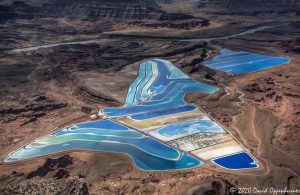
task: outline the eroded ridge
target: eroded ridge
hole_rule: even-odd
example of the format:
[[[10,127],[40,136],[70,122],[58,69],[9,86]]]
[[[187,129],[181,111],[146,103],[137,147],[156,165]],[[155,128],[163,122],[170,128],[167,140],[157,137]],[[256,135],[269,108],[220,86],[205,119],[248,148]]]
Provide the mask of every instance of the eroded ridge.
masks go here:
[[[7,156],[4,162],[13,162],[51,154],[73,150],[86,150],[91,151],[123,153],[129,156],[137,167],[147,171],[174,170],[194,168],[206,163],[214,163],[225,169],[234,170],[238,170],[258,168],[259,166],[256,160],[230,135],[225,131],[223,127],[216,122],[212,120],[199,110],[197,106],[193,105],[189,105],[183,100],[187,93],[196,91],[209,94],[219,90],[216,87],[200,83],[193,80],[169,62],[161,59],[155,59],[141,64],[139,74],[135,80],[131,85],[128,91],[124,106],[113,108],[105,108],[101,110],[99,114],[110,119],[107,119],[84,123],[77,124],[71,127],[63,129],[47,136],[37,139],[31,143],[14,151]]]

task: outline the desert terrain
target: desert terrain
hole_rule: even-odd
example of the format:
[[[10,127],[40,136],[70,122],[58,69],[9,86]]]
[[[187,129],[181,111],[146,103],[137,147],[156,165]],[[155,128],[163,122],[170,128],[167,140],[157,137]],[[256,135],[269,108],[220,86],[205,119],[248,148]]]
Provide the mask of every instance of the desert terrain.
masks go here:
[[[299,78],[300,68],[300,3],[292,0],[279,1],[273,0],[247,1],[244,5],[235,0],[217,1],[191,0],[186,1],[168,0],[128,0],[124,1],[90,0],[85,3],[81,1],[33,0],[26,3],[20,1],[3,1],[0,5],[0,127],[0,194],[238,194],[229,188],[254,187],[258,189],[270,188],[283,189],[299,189],[300,183],[300,125],[300,82]],[[240,171],[227,171],[218,167],[211,163],[194,169],[178,171],[146,172],[137,169],[126,155],[77,151],[59,154],[8,164],[3,163],[4,158],[12,151],[39,137],[49,134],[72,124],[91,120],[90,116],[97,113],[101,108],[123,105],[128,88],[137,75],[140,63],[153,58],[162,58],[170,61],[196,81],[217,86],[222,90],[212,94],[192,93],[184,97],[186,101],[197,105],[206,113],[221,124],[259,160],[264,168],[258,170]],[[203,62],[219,54],[221,48],[253,52],[260,54],[289,57],[290,63],[258,72],[232,75],[206,67]],[[260,26],[269,26],[268,28],[250,33],[242,33]]]

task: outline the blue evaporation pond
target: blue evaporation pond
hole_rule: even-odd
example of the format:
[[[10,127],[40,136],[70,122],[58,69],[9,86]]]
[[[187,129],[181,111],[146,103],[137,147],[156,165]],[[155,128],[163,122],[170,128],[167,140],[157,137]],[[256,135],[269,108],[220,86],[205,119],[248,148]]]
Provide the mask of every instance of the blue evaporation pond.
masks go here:
[[[67,142],[50,145],[44,147],[34,148],[23,150],[16,151],[16,153],[6,158],[4,162],[12,162],[18,160],[22,160],[28,158],[36,157],[61,152],[73,150],[85,150],[90,151],[109,152],[122,153],[126,154],[130,156],[136,166],[140,169],[148,171],[169,170],[173,170],[193,168],[199,166],[204,163],[189,155],[184,153],[180,158],[176,160],[172,160],[153,155],[142,150],[132,145],[122,143],[106,142],[94,142],[82,140],[73,140]]]
[[[226,169],[234,170],[238,170],[249,169],[258,168],[259,166],[256,162],[247,152],[243,151],[243,152],[230,155],[212,160],[212,162],[213,162],[222,167]]]
[[[145,77],[146,73],[146,65],[147,64],[143,63],[141,65],[140,63],[140,68],[138,77],[136,78],[130,86],[128,92],[125,103],[125,105],[132,105],[134,103],[135,97],[135,93],[136,89],[141,81]]]
[[[72,150],[82,150],[91,151],[110,152],[123,153],[130,156],[136,166],[141,169],[150,171],[176,169],[181,169],[194,168],[204,163],[188,154],[182,154],[175,149],[141,133],[123,126],[111,120],[103,120],[86,123],[82,123],[68,129],[64,129],[50,135],[41,138],[9,154],[9,155],[5,160],[5,162],[11,162],[23,160]]]
[[[158,101],[165,101],[171,98],[175,99],[173,96],[177,95],[179,92],[183,92],[184,95],[188,93],[188,92],[197,91],[210,94],[211,93],[213,93],[219,89],[216,87],[201,83],[191,80],[187,80],[183,81],[179,80],[180,81],[174,81],[163,88],[162,88],[160,92],[151,97],[148,101],[141,103],[144,105],[153,104]]]
[[[57,132],[52,135],[57,136],[65,135],[78,134],[86,134],[102,136],[108,136],[125,137],[140,137],[144,136],[140,133],[139,132],[130,130],[126,131],[120,130],[122,131],[116,130],[105,130],[105,131],[94,128],[90,129],[89,128],[85,128],[81,129],[82,128],[76,128],[78,129],[70,130],[62,130]]]
[[[168,141],[196,133],[205,132],[209,132],[220,133],[224,132],[223,128],[215,122],[209,119],[207,120],[193,120],[169,125],[157,130],[151,131],[150,130],[149,134],[156,138],[164,141]]]
[[[215,57],[211,60],[204,63],[205,65],[214,69],[229,73],[236,74],[251,72],[254,72],[274,67],[279,65],[284,64],[289,62],[289,58],[279,57],[270,56],[257,54],[248,52],[242,52],[234,51],[227,49],[222,49],[219,55]]]
[[[108,120],[100,120],[96,121],[84,123],[80,123],[78,124],[73,128],[98,128],[112,130],[128,130],[128,128],[120,124],[115,122],[116,121]]]
[[[147,113],[137,114],[138,115],[133,115],[129,118],[131,118],[135,120],[143,120],[152,118],[161,116],[173,114],[183,112],[191,111],[196,109],[197,107],[190,105],[186,105],[188,106],[184,106],[172,108],[165,110],[160,110]]]
[[[156,59],[141,64],[139,74],[130,87],[127,96],[126,101],[124,106],[117,108],[105,108],[101,111],[106,115],[112,117],[116,117],[157,111],[174,107],[178,107],[186,105],[184,98],[186,94],[196,91],[211,94],[219,89],[216,87],[194,81],[176,67],[169,62],[164,60]]]
[[[135,94],[135,98],[134,102],[141,102],[142,94],[143,89],[146,84],[148,83],[152,76],[153,72],[152,67],[152,63],[148,62],[146,62],[146,73],[145,77],[141,80],[139,82],[138,86],[136,87]]]
[[[108,116],[115,117],[135,114],[149,112],[160,110],[164,108],[169,108],[181,106],[186,105],[186,103],[184,100],[185,95],[191,92],[197,91],[202,92],[203,92],[203,85],[191,84],[189,85],[180,85],[180,87],[172,89],[164,98],[158,101],[152,100],[154,101],[141,102],[141,103],[134,106],[117,107],[113,108],[105,108],[102,110],[104,114]],[[218,88],[211,86],[211,91],[213,92],[217,90]]]

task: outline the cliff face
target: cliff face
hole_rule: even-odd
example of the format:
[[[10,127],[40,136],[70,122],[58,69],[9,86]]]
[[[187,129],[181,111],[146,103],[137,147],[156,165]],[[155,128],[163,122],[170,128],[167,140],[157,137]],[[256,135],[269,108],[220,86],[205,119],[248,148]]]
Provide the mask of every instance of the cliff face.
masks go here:
[[[197,27],[208,26],[210,22],[201,18],[197,18],[189,14],[177,13],[169,13],[165,11],[153,0],[73,0],[41,0],[32,2],[34,1],[24,3],[23,1],[16,1],[4,5],[0,5],[0,15],[1,17],[0,22],[5,22],[14,19],[38,19],[49,18],[53,19],[66,18],[83,22],[88,21],[103,23],[102,31],[108,30],[115,24],[122,23],[122,24],[148,27],[153,28],[151,27],[181,28],[188,29]]]
[[[40,0],[18,1],[8,1],[0,3],[0,14],[2,14],[4,18],[15,18],[19,15],[25,13],[33,15],[37,15],[40,17],[48,16],[53,17],[70,17],[84,19],[97,19],[101,18],[124,19],[134,19],[138,20],[149,19],[155,16],[156,14],[161,12],[159,6],[152,0],[83,0]]]
[[[86,18],[92,19],[99,18],[127,19],[150,19],[155,13],[159,12],[159,7],[154,1],[150,0],[112,0],[89,0],[85,1],[79,0],[63,0],[65,1],[57,0],[49,0],[48,2],[42,5],[48,14],[55,16],[64,16]]]
[[[291,10],[300,9],[300,1],[296,0],[242,0],[244,1],[238,0],[199,0],[198,7],[200,8],[211,9],[216,10],[214,9],[222,10],[226,9],[231,11],[235,10],[237,11],[241,10],[245,11],[260,10]]]

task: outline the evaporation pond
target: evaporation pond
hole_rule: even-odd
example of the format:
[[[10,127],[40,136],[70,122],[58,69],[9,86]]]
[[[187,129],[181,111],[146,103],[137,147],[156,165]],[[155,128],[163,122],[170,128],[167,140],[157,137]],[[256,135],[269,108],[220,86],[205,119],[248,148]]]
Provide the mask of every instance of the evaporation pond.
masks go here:
[[[270,68],[287,63],[289,62],[289,58],[264,55],[247,52],[238,51],[234,51],[227,49],[223,49],[219,52],[221,53],[215,57],[211,60],[205,62],[204,64],[209,67],[217,70],[233,74],[237,74],[250,72],[254,72]]]
[[[243,152],[238,153],[215,159],[214,159],[211,161],[222,167],[226,169],[234,170],[238,170],[249,169],[258,168],[258,163],[257,165],[255,161],[247,152],[243,151]]]

